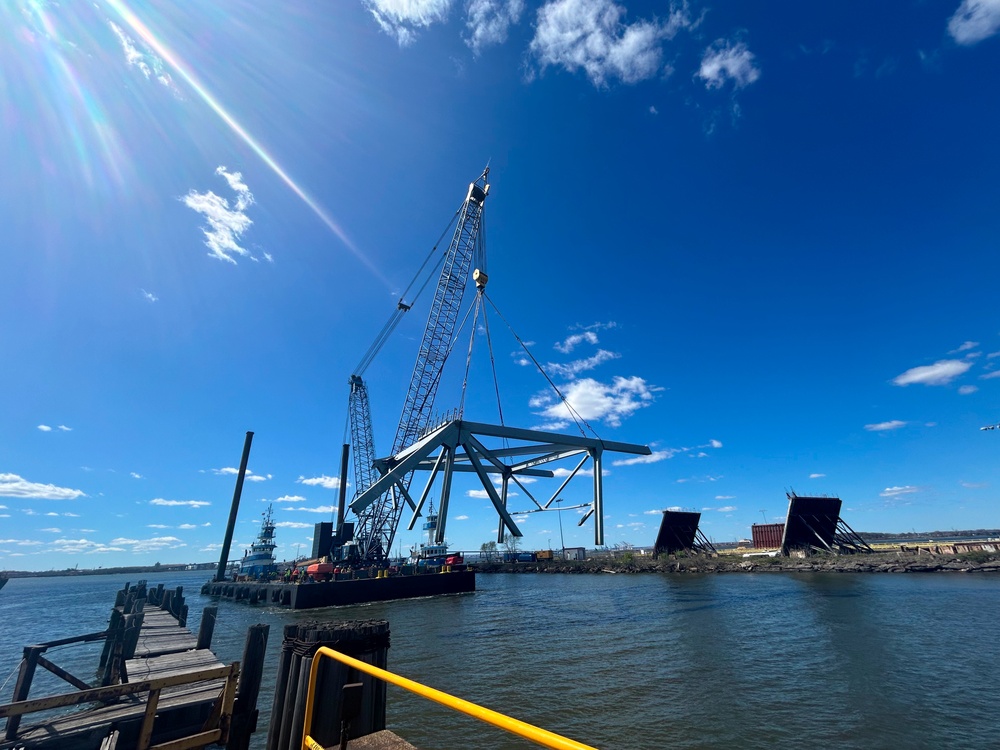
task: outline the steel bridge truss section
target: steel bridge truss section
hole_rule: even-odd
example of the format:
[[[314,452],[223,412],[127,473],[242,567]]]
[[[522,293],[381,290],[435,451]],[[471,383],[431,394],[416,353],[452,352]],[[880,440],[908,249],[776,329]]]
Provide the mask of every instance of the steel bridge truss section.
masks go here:
[[[434,541],[444,544],[452,481],[455,472],[475,473],[499,517],[499,540],[506,533],[519,537],[523,535],[507,506],[509,484],[512,480],[536,506],[535,510],[550,510],[571,479],[578,475],[588,461],[593,465],[593,495],[579,526],[594,516],[595,546],[604,545],[602,453],[613,452],[650,456],[649,446],[457,420],[451,420],[436,427],[411,446],[393,456],[377,459],[371,464],[381,476],[353,500],[349,509],[360,518],[369,506],[379,501],[391,489],[399,490],[414,512],[407,528],[412,529],[436,481],[440,478],[439,520]],[[526,477],[553,478],[556,472],[541,466],[580,455],[581,460],[546,502],[541,503],[526,489],[520,479]],[[411,472],[429,471],[428,481],[415,504],[405,490]],[[491,448],[486,444],[500,441],[504,447]],[[384,545],[385,550],[391,549],[391,536]],[[522,444],[510,447],[511,440]]]

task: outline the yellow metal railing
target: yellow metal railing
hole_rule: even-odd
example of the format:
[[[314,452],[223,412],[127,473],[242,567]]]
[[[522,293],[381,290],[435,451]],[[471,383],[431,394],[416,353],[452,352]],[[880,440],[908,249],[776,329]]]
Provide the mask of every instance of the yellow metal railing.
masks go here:
[[[320,647],[316,653],[311,668],[305,713],[302,750],[324,750],[310,737],[313,709],[313,699],[320,658],[326,656],[384,681],[402,688],[452,709],[493,725],[543,746],[557,750],[598,750],[590,746],[576,741],[432,688],[353,658],[327,647]]]

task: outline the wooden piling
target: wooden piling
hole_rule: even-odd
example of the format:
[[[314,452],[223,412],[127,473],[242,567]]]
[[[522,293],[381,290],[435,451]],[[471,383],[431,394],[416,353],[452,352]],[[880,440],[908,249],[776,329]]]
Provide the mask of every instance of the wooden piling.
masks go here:
[[[204,608],[198,634],[196,649],[210,649],[218,613],[218,606],[209,606]]]
[[[257,704],[263,672],[263,666],[269,630],[269,624],[257,624],[250,627],[247,635],[232,719],[227,750],[248,750],[251,735],[256,729],[258,713]]]
[[[315,653],[322,646],[329,647],[378,667],[386,668],[390,634],[388,622],[384,620],[306,623],[286,627],[272,712],[267,750],[298,750],[301,746],[310,670]],[[336,746],[340,741],[340,725],[343,688],[350,683],[362,682],[362,711],[351,723],[351,739],[385,729],[386,684],[381,681],[325,657],[320,664],[313,703],[313,725],[310,736],[324,747]]]

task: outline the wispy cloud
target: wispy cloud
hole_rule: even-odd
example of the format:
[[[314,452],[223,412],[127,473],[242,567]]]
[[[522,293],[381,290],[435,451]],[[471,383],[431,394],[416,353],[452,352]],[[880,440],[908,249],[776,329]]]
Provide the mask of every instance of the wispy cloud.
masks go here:
[[[681,30],[692,25],[686,6],[672,5],[664,21],[639,21],[629,24],[622,22],[627,10],[611,0],[550,0],[538,10],[534,37],[528,48],[543,72],[548,66],[559,67],[571,72],[582,70],[595,86],[605,86],[609,80],[616,79],[628,84],[655,77],[664,72],[662,42],[672,38]]]
[[[140,51],[132,38],[113,22],[109,21],[109,25],[120,41],[128,65],[138,68],[147,80],[155,80],[179,96],[179,92],[170,75],[165,69],[162,60],[150,51]]]
[[[52,427],[48,425],[42,424],[41,424],[37,426],[37,429],[44,432],[50,432],[52,431]]]
[[[323,505],[315,507],[291,507],[285,508],[282,510],[303,512],[320,513],[331,514],[337,511],[337,506],[329,505]]]
[[[996,34],[1000,31],[1000,0],[963,0],[948,22],[948,32],[957,43],[966,46],[975,44]]]
[[[564,391],[567,403],[556,401],[554,394],[544,393],[533,398],[530,405],[534,408],[542,408],[540,414],[551,420],[550,429],[560,429],[573,421],[567,402],[576,414],[587,420],[600,420],[613,427],[619,426],[623,420],[639,409],[648,406],[654,401],[656,392],[663,389],[647,383],[643,378],[636,376],[627,378],[618,376],[610,383],[603,383],[590,378],[580,379],[569,384]]]
[[[139,473],[132,471],[134,472],[130,472],[130,477],[134,478],[135,479],[142,479],[143,477]]]
[[[666,449],[652,452],[650,455],[642,455],[624,459],[619,459],[612,462],[612,466],[625,466],[657,463],[671,458],[680,451],[677,449]]]
[[[736,88],[742,88],[756,81],[760,76],[760,71],[755,62],[755,57],[744,42],[736,42],[720,39],[705,49],[697,76],[704,80],[707,89],[720,89],[730,80]]]
[[[435,23],[443,22],[447,19],[453,0],[361,0],[384,32],[395,38],[400,46],[407,46],[415,41],[418,31]]]
[[[219,166],[215,173],[224,177],[232,190],[236,193],[235,205],[231,209],[228,201],[211,191],[200,193],[192,189],[188,194],[181,199],[188,207],[201,214],[208,223],[208,227],[203,229],[206,245],[210,250],[209,256],[236,264],[235,255],[253,258],[252,254],[238,242],[253,222],[246,214],[246,210],[254,203],[253,195],[243,181],[240,171],[231,173],[223,166]]]
[[[580,343],[588,343],[596,346],[599,340],[597,334],[592,331],[588,331],[578,334],[573,334],[569,336],[561,342],[554,343],[554,348],[558,351],[565,354],[571,353]]]
[[[868,431],[889,431],[899,429],[907,425],[909,422],[898,420],[892,420],[883,422],[864,425],[864,429]]]
[[[717,509],[716,508],[717,512],[725,513],[729,513],[738,510],[737,506],[724,506]]]
[[[58,428],[59,430],[64,432],[68,432],[72,431],[73,428],[69,427],[65,425],[59,425]]]
[[[823,473],[811,473],[808,478],[812,479],[825,478],[827,474]]]
[[[195,508],[209,506],[211,502],[194,500],[170,500],[159,498],[149,500],[149,504],[157,506],[172,507],[188,507]]]
[[[339,489],[340,485],[339,477],[335,477],[324,475],[308,478],[301,476],[295,481],[309,486],[320,486],[329,489]]]
[[[882,497],[887,497],[885,498],[896,497],[902,495],[914,493],[919,491],[918,487],[906,485],[908,486],[898,486],[888,487],[878,494]]]
[[[593,356],[586,358],[575,360],[565,364],[557,363],[547,363],[546,368],[551,374],[568,379],[574,378],[580,373],[593,369],[603,363],[620,358],[620,354],[603,349],[599,349]]]
[[[253,482],[259,482],[266,481],[273,478],[273,474],[268,474],[264,475],[256,474],[251,470],[247,469],[243,480]],[[238,475],[239,471],[236,467],[225,467],[211,470],[215,475],[229,475],[234,476]]]
[[[946,385],[956,378],[969,370],[972,366],[970,362],[959,360],[941,360],[932,365],[914,367],[895,377],[892,382],[899,386],[906,386],[912,384],[920,384],[932,386],[941,385]]]
[[[974,349],[980,345],[979,342],[970,341],[966,341],[956,349],[948,353],[959,353],[970,350]]]
[[[275,526],[279,528],[287,528],[302,529],[313,528],[313,524],[301,522],[283,521],[275,523]]]
[[[517,24],[524,9],[524,0],[468,0],[466,26],[470,34],[464,40],[477,56],[485,46],[500,44],[506,40],[510,26]]]
[[[31,482],[15,474],[9,473],[0,473],[0,497],[11,497],[56,500],[70,500],[86,496],[82,490],[78,490],[60,487],[52,484],[46,484]]]
[[[149,292],[144,289],[140,289],[143,298],[150,303],[156,303],[159,299],[156,295],[151,292]]]
[[[961,395],[969,395],[978,391],[978,387],[974,385],[963,385],[958,388],[958,393]]]

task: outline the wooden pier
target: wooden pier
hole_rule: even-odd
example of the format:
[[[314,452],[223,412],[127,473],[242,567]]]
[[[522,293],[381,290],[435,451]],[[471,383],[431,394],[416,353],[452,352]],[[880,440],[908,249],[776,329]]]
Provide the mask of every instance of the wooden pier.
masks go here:
[[[240,663],[222,664],[210,649],[217,607],[205,608],[197,637],[186,626],[187,609],[181,590],[148,589],[142,581],[136,586],[119,591],[107,630],[77,637],[26,646],[11,701],[0,705],[0,719],[7,719],[0,750],[123,750],[193,750],[211,745],[223,745],[231,750],[245,750],[256,724],[257,702],[269,626],[259,624],[249,629],[241,672]],[[104,640],[95,680],[86,681],[50,661],[45,654],[50,648]],[[30,699],[33,676],[40,666],[76,688],[75,692]]]

